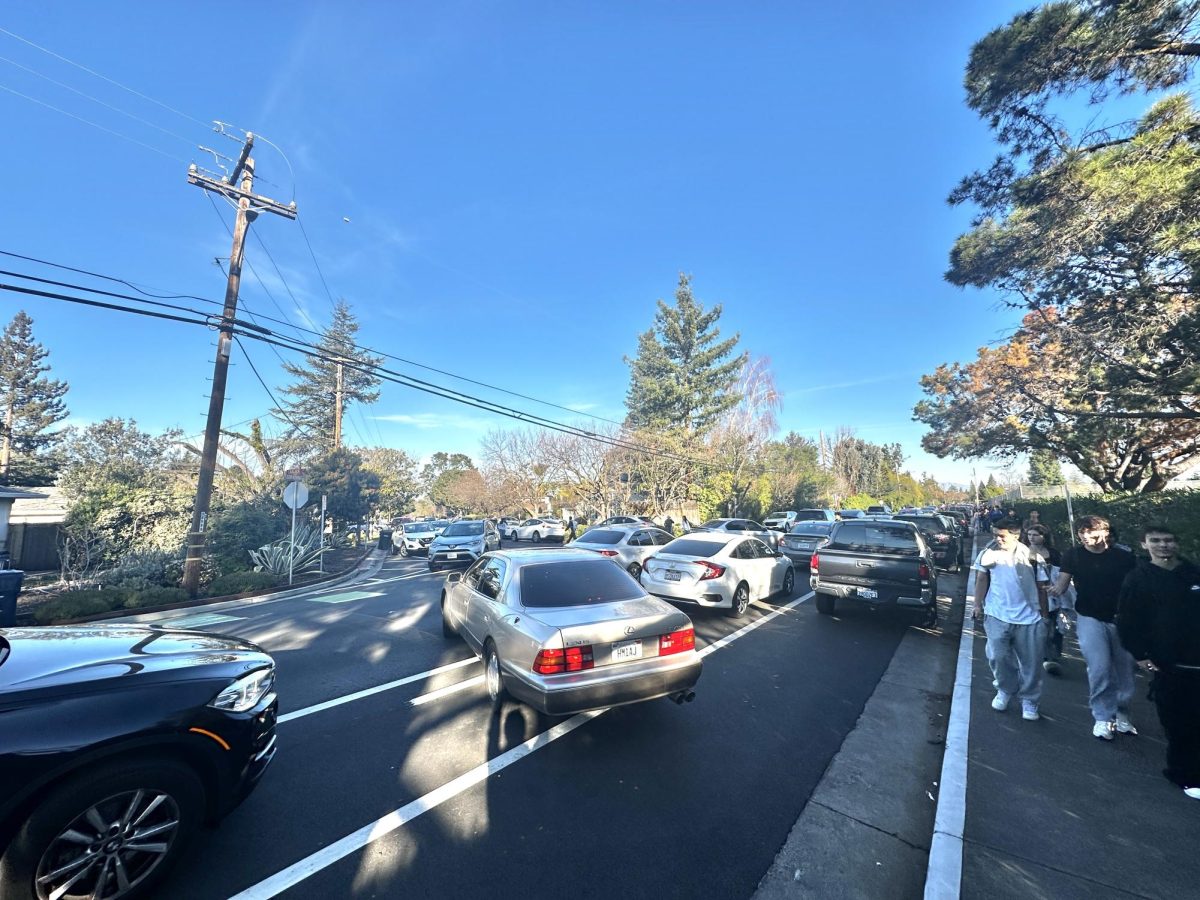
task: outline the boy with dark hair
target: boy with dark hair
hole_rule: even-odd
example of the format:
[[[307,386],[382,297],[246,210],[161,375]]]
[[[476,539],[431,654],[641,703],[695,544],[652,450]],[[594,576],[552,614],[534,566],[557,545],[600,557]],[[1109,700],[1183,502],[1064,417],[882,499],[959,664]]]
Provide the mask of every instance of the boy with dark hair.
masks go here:
[[[1063,553],[1058,579],[1050,589],[1051,596],[1062,597],[1073,580],[1076,590],[1077,638],[1086,663],[1089,685],[1089,704],[1094,718],[1093,737],[1112,741],[1114,733],[1137,735],[1137,731],[1126,713],[1134,691],[1134,659],[1121,643],[1115,623],[1120,585],[1135,563],[1132,553],[1111,543],[1111,527],[1109,521],[1102,516],[1088,515],[1078,520],[1076,530],[1081,546],[1073,547]]]
[[[1150,560],[1138,560],[1137,567],[1125,577],[1120,591],[1117,625],[1120,637],[1143,670],[1154,674],[1152,695],[1167,739],[1167,767],[1163,774],[1193,799],[1200,799],[1200,568],[1178,555],[1178,538],[1169,526],[1154,523],[1143,528],[1142,545]]]

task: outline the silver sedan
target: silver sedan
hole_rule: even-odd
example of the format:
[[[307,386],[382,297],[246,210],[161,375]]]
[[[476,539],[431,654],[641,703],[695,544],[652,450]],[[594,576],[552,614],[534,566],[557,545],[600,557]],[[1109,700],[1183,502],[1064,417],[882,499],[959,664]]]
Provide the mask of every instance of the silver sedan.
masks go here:
[[[486,687],[493,706],[498,707],[508,694],[547,714],[563,715],[668,696],[680,703],[690,701],[702,668],[692,623],[687,614],[648,594],[619,566],[588,551],[565,549],[545,552],[512,550],[487,553],[461,575],[450,574],[440,597],[445,637],[461,637],[484,662]]]
[[[773,529],[769,529],[758,521],[736,518],[722,518],[708,521],[696,527],[692,532],[714,532],[734,536],[754,537],[775,549],[778,545],[779,533]]]
[[[674,539],[674,536],[660,529],[643,525],[614,524],[609,526],[600,526],[590,529],[578,537],[571,545],[575,548],[588,550],[613,559],[626,569],[635,580],[640,576],[643,560]]]

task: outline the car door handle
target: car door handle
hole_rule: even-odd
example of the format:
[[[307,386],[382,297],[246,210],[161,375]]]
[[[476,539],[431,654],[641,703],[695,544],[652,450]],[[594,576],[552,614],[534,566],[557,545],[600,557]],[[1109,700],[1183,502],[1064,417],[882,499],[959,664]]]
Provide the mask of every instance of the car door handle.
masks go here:
[[[860,561],[855,562],[857,567],[866,568],[871,568],[875,566],[875,563],[870,561]]]

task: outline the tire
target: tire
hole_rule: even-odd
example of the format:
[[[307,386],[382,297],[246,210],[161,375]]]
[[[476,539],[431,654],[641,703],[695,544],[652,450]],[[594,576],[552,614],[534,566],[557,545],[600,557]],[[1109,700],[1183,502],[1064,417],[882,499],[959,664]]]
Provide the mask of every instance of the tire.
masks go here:
[[[744,581],[736,587],[731,606],[725,610],[727,616],[734,618],[741,618],[746,612],[748,608],[750,600],[748,587]]]
[[[410,555],[410,551],[408,550],[407,545],[403,542],[401,542],[398,553],[401,558],[406,558]]]
[[[642,568],[639,562],[633,562],[626,568],[631,577],[640,582],[640,577]]]
[[[534,543],[541,543],[542,539],[541,533],[538,531],[533,531],[532,538]]]
[[[509,536],[509,540],[513,542],[518,542],[519,539],[516,531],[512,531]]]
[[[937,627],[939,616],[939,612],[936,601],[930,608],[927,614],[922,621],[922,627],[932,629]]]
[[[197,774],[186,765],[170,760],[145,759],[111,763],[68,778],[43,799],[15,835],[0,861],[0,897],[49,897],[51,890],[38,891],[36,880],[94,851],[94,859],[82,868],[87,874],[71,888],[71,897],[93,893],[101,878],[115,880],[115,859],[123,861],[129,889],[103,894],[106,900],[124,900],[152,896],[156,884],[166,874],[201,826],[206,804],[204,785]],[[116,851],[112,856],[99,838],[98,829],[84,816],[93,811],[116,830],[109,845]],[[98,836],[92,846],[58,839],[69,830]],[[132,806],[135,817],[146,814],[145,824],[120,831],[123,818]],[[151,852],[135,849],[133,839],[139,832],[162,828],[147,834],[140,845],[156,848]],[[52,888],[63,886],[72,875],[68,873],[50,884]],[[147,809],[152,800],[162,797],[153,809]]]
[[[795,584],[795,575],[794,570],[790,566],[784,578],[781,595],[784,597],[790,597],[794,590]]]
[[[832,596],[824,594],[817,594],[815,600],[816,606],[819,613],[825,615],[834,615],[836,604],[836,598]]]
[[[499,657],[494,645],[490,640],[485,644],[484,653],[485,683],[492,708],[496,710],[500,708],[507,697],[507,692],[504,686],[501,671]]]
[[[442,625],[442,631],[443,637],[449,639],[459,637],[447,617],[445,607],[445,596],[443,593],[441,601]]]

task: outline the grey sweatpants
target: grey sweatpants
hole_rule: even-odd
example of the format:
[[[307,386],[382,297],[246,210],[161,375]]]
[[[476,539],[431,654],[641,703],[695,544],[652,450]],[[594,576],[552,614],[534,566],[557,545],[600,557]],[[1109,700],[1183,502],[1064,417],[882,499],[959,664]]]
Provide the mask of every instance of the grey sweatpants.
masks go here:
[[[1113,719],[1119,711],[1127,711],[1135,690],[1134,673],[1136,663],[1120,642],[1115,624],[1079,614],[1077,625],[1077,638],[1086,663],[1089,686],[1089,703],[1094,719],[1103,722]]]
[[[1045,644],[1044,624],[1040,621],[1032,624],[1020,625],[1008,623],[989,615],[983,621],[986,635],[986,654],[999,691],[1011,696],[1037,704],[1041,695],[1043,672],[1042,664]]]

